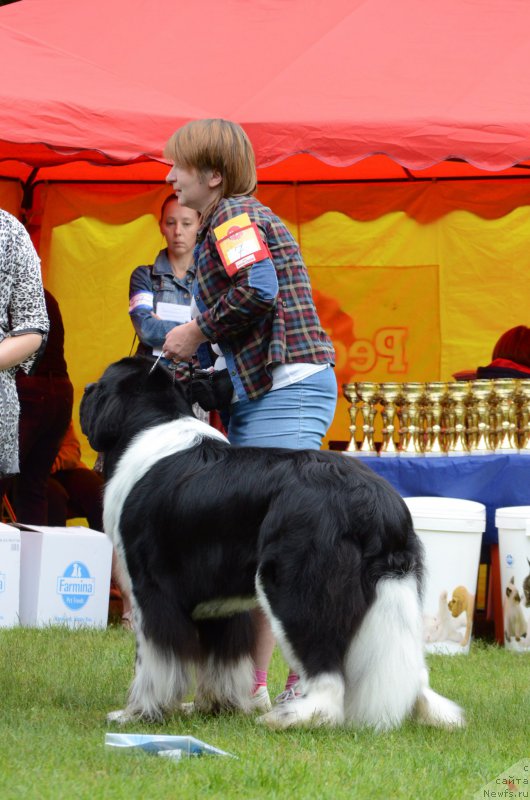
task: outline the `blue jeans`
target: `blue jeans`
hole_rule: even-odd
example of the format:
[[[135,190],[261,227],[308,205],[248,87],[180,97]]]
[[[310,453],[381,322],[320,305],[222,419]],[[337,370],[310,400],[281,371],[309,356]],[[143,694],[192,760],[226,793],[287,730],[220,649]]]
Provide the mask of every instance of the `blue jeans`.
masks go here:
[[[337,401],[337,384],[333,368],[326,368],[294,384],[269,392],[257,400],[242,400],[231,405],[228,438],[233,445],[242,446],[279,447],[294,449],[320,449],[322,441],[333,419]]]

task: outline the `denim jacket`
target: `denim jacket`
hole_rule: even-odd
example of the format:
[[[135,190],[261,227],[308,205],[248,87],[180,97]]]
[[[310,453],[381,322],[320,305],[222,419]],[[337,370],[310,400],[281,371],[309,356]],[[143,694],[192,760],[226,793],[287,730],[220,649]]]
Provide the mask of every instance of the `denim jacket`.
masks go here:
[[[179,323],[169,320],[159,320],[152,316],[152,312],[156,313],[158,302],[190,306],[191,300],[191,292],[194,272],[194,268],[190,266],[183,280],[174,276],[169,262],[167,248],[160,252],[152,266],[139,266],[132,272],[129,289],[129,314],[140,343],[137,352],[151,355],[154,348],[161,348],[168,332]]]

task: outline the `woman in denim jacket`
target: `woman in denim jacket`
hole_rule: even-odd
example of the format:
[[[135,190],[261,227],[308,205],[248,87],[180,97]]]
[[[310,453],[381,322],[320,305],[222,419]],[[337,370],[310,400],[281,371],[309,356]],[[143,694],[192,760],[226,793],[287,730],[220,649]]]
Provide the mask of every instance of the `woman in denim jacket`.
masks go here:
[[[190,312],[191,292],[194,275],[193,254],[199,223],[199,216],[196,210],[182,206],[174,194],[167,197],[162,205],[159,223],[161,233],[166,238],[167,247],[160,251],[153,265],[137,267],[132,273],[130,280],[129,295],[129,314],[139,342],[137,350],[138,354],[158,356],[167,334],[177,324],[181,324],[191,319]],[[179,365],[179,370],[185,374],[186,365]]]

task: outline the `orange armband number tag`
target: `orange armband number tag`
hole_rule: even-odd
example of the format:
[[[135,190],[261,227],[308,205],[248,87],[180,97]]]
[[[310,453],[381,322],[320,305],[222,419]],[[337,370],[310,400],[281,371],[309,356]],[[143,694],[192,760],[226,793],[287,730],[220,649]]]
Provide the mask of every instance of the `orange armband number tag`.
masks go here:
[[[244,227],[233,225],[229,228],[225,236],[216,242],[216,246],[225,269],[229,276],[233,276],[241,269],[252,265],[270,256],[267,246],[263,241],[259,230],[256,224],[252,223]]]

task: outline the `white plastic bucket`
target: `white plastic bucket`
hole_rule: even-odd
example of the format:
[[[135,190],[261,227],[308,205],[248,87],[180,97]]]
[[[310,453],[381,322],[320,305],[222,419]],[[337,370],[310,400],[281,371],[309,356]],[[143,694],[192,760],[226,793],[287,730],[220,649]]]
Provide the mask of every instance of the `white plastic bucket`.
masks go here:
[[[505,647],[511,651],[530,653],[530,506],[515,506],[497,509],[495,520],[499,536],[499,550],[501,589],[503,604],[503,623]]]
[[[484,505],[477,502],[454,498],[436,497],[413,497],[404,499],[411,513],[414,528],[425,548],[424,617],[424,637],[426,650],[432,653],[455,654],[467,654],[470,647],[482,535],[486,526],[486,510]]]

